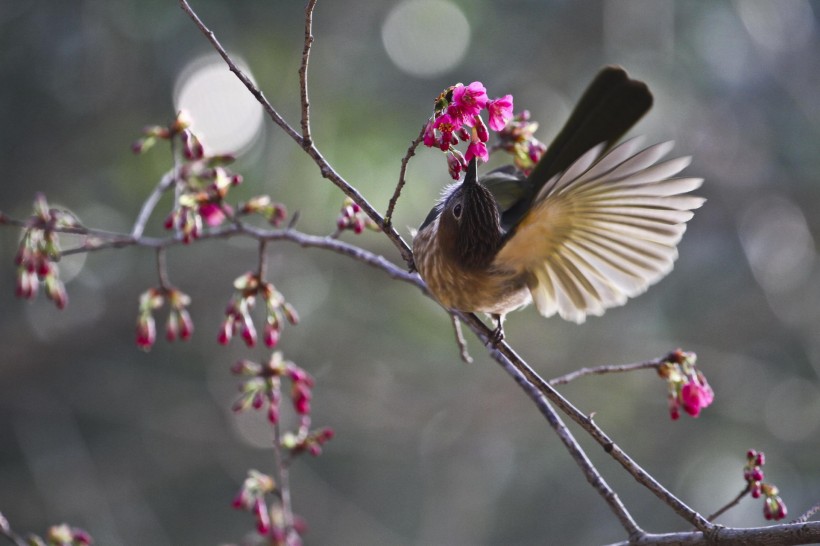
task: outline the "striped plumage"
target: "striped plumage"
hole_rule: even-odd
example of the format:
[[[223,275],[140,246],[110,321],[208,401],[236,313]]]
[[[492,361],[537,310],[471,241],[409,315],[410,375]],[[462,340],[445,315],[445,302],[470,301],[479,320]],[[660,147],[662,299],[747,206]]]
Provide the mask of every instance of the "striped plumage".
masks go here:
[[[640,294],[671,271],[686,223],[705,200],[685,194],[701,186],[700,178],[675,178],[689,163],[689,157],[661,161],[673,146],[669,141],[642,149],[639,138],[611,147],[651,106],[651,96],[644,84],[629,79],[623,69],[608,67],[590,85],[564,128],[528,179],[506,168],[493,171],[478,181],[475,162],[470,163],[464,182],[450,186],[417,233],[413,245],[416,267],[434,295],[447,307],[464,311],[490,313],[500,321],[506,313],[534,301],[542,316],[557,315],[578,323]],[[597,124],[589,111],[607,119]],[[619,108],[623,115],[608,113],[607,107]]]

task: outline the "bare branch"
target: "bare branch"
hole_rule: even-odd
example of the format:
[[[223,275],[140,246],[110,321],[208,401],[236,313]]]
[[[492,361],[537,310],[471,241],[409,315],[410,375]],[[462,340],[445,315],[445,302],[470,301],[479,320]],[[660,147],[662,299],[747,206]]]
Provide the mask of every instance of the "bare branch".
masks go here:
[[[463,335],[460,322],[457,314],[451,312],[450,316],[454,330],[456,342],[459,348],[461,358],[464,363],[469,364],[473,363],[473,359],[470,355],[467,348],[466,341]]]
[[[698,531],[658,534],[646,534],[636,540],[632,540],[615,543],[608,546],[660,545],[667,546],[709,546],[713,545],[736,546],[747,546],[753,544],[764,544],[782,546],[788,546],[802,544],[811,544],[820,542],[820,522],[810,522],[808,523],[792,523],[765,527],[745,528],[727,528],[716,526],[714,532],[707,534]]]
[[[666,357],[661,357],[648,361],[622,365],[608,365],[596,367],[585,367],[561,376],[549,380],[549,384],[553,386],[566,384],[580,377],[588,375],[599,375],[603,374],[627,372],[649,368],[653,368],[657,369],[666,359]]]
[[[316,0],[309,0],[305,9],[305,28],[304,45],[301,64],[299,71],[300,79],[301,114],[301,122],[303,146],[310,146],[312,142],[310,126],[310,120],[307,77],[310,51],[314,38],[312,34],[312,18]]]

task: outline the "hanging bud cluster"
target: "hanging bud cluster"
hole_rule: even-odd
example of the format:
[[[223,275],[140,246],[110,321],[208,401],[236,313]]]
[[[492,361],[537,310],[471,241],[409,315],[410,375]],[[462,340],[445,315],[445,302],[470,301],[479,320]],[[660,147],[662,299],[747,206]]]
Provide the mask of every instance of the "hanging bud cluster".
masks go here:
[[[34,212],[28,221],[17,250],[15,261],[17,268],[17,277],[15,291],[18,298],[35,299],[41,281],[44,286],[47,297],[52,300],[59,309],[65,308],[69,299],[64,284],[60,279],[57,263],[60,259],[61,253],[58,236],[54,229],[79,227],[79,223],[71,212],[49,208],[44,194],[38,193],[34,202]]]
[[[225,345],[236,335],[241,335],[247,346],[252,347],[256,345],[258,335],[251,314],[258,296],[265,302],[266,316],[263,334],[263,340],[266,346],[273,348],[278,344],[282,328],[285,321],[293,325],[297,324],[299,320],[297,312],[290,303],[286,302],[280,292],[276,290],[272,283],[266,282],[253,272],[248,272],[237,278],[234,282],[235,291],[226,309],[225,318],[221,324],[218,336],[218,343]]]
[[[667,381],[669,392],[668,398],[670,415],[673,420],[679,419],[681,406],[685,412],[693,417],[698,417],[702,409],[706,408],[713,402],[714,394],[703,373],[696,368],[696,354],[678,349],[667,356],[665,361],[658,368],[658,374]]]
[[[255,470],[249,470],[248,475],[232,503],[234,508],[247,511],[254,515],[257,530],[260,535],[271,538],[271,544],[277,545],[299,546],[302,542],[300,537],[308,531],[304,520],[298,516],[294,515],[292,524],[289,528],[278,496],[275,483],[272,477]],[[269,495],[271,499],[271,505],[267,504]]]
[[[530,120],[530,111],[524,110],[514,116],[498,134],[500,148],[512,155],[515,166],[527,174],[532,170],[546,150],[546,145],[534,137],[534,133],[538,129],[539,123]]]
[[[351,230],[357,235],[362,233],[365,228],[375,231],[379,231],[379,227],[361,208],[361,207],[347,196],[344,201],[337,220],[337,228],[339,233],[345,230]]]
[[[787,514],[787,509],[785,504],[779,495],[779,491],[777,487],[763,482],[764,476],[762,467],[765,463],[765,456],[763,452],[757,452],[754,448],[747,451],[743,475],[749,490],[752,497],[757,499],[763,497],[764,501],[764,517],[768,520],[777,520],[784,519]]]
[[[133,144],[132,149],[137,153],[141,153],[151,148],[158,139],[178,142],[181,147],[183,161],[176,173],[176,198],[174,207],[166,219],[164,225],[166,229],[175,231],[184,243],[189,243],[200,236],[204,226],[215,227],[221,224],[233,211],[225,199],[231,187],[239,185],[242,181],[241,175],[233,173],[226,167],[236,160],[231,154],[211,155],[206,154],[203,144],[190,129],[191,122],[185,112],[180,112],[176,119],[168,127],[152,126],[144,129],[144,136]]]
[[[169,313],[165,330],[167,341],[174,341],[178,339],[185,341],[189,339],[193,332],[193,323],[187,308],[190,303],[190,297],[177,289],[151,288],[140,294],[136,336],[136,342],[138,347],[146,351],[150,350],[156,340],[156,326],[153,314],[167,302],[169,307]]]

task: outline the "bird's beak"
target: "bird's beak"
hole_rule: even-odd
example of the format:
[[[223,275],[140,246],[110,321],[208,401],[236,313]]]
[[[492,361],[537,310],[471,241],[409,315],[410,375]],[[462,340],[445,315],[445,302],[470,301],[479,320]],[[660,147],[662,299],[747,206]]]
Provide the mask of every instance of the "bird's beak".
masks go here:
[[[477,166],[477,162],[476,158],[472,158],[466,169],[465,177],[462,183],[463,186],[468,187],[473,186],[478,183]]]

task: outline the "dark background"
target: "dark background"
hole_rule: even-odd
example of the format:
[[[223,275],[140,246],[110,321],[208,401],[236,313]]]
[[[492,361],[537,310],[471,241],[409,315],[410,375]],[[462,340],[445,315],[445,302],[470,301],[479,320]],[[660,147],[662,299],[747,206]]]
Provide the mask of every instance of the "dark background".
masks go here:
[[[635,130],[653,142],[674,138],[677,154],[695,157],[687,173],[707,179],[700,193],[709,199],[690,224],[674,273],[638,299],[578,326],[528,310],[508,318],[507,338],[545,378],[585,366],[634,362],[659,356],[678,346],[695,351],[717,397],[700,418],[669,421],[665,385],[651,372],[582,379],[561,389],[645,468],[695,509],[708,514],[743,489],[741,466],[748,447],[767,452],[766,479],[778,485],[794,516],[820,501],[820,337],[820,279],[817,258],[820,153],[820,2],[631,1],[426,2],[421,27],[406,12],[398,21],[402,32],[382,30],[397,2],[318,1],[310,84],[315,141],[332,165],[382,211],[397,181],[400,158],[430,112],[433,98],[447,85],[481,79],[492,97],[510,93],[541,122],[540,139],[554,136],[582,89],[603,63],[620,63],[654,90],[656,107]],[[217,328],[234,278],[256,266],[255,244],[217,241],[172,249],[168,256],[170,279],[193,298],[194,340],[186,344],[159,343],[145,355],[133,343],[138,294],[156,283],[153,253],[145,248],[98,252],[62,262],[71,303],[60,313],[42,296],[30,303],[13,298],[17,229],[0,229],[0,505],[0,509],[20,532],[64,521],[87,528],[101,544],[194,545],[237,541],[253,527],[250,516],[229,506],[249,467],[271,472],[270,435],[261,416],[231,414],[236,382],[227,369],[237,358],[265,359],[267,350],[215,345]],[[624,540],[623,531],[527,398],[471,337],[472,366],[460,363],[447,315],[415,289],[344,257],[282,243],[271,246],[270,279],[303,316],[301,325],[285,329],[281,349],[316,377],[314,421],[338,432],[321,458],[298,460],[292,471],[294,507],[310,524],[307,544],[592,544]],[[0,210],[22,219],[38,190],[91,226],[128,232],[142,201],[171,162],[164,146],[138,158],[128,151],[143,125],[171,120],[175,83],[188,63],[212,50],[173,0],[33,1],[0,4]],[[293,125],[298,125],[297,75],[303,36],[302,2],[193,1],[194,8],[229,49],[243,59],[270,100]],[[279,129],[269,122],[235,167],[247,181],[231,195],[238,199],[265,192],[301,213],[300,229],[321,235],[332,232],[342,196]],[[689,529],[573,426],[584,447],[643,527],[654,532]],[[447,179],[442,156],[425,149],[413,160],[394,224],[417,227]],[[424,76],[398,68],[386,52],[384,36],[402,53],[449,52],[465,27],[471,41],[461,62]],[[762,526],[762,502],[747,500],[719,521],[727,525]],[[351,240],[399,264],[400,258],[384,238],[370,233]],[[158,235],[169,202],[162,201],[147,231]],[[232,101],[206,93],[212,111],[226,110]],[[438,58],[417,60],[422,68],[434,66]]]

